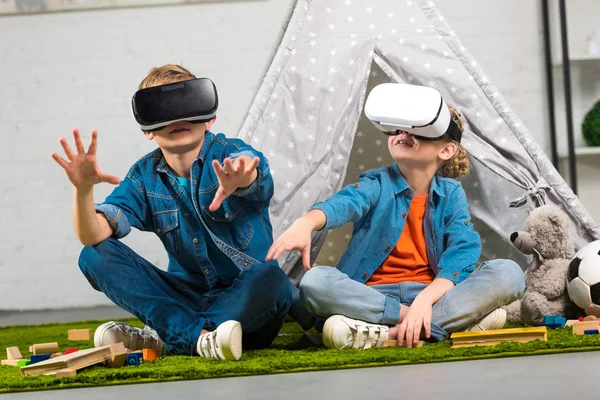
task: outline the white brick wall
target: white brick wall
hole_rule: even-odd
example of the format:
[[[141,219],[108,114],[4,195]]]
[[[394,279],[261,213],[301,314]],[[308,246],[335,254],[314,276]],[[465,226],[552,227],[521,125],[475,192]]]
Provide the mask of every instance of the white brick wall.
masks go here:
[[[161,7],[22,16],[0,17],[0,131],[3,139],[0,150],[0,208],[0,309],[36,309],[94,305],[109,302],[104,296],[91,289],[76,266],[81,246],[74,236],[71,221],[71,187],[63,172],[50,157],[51,152],[61,150],[58,140],[60,136],[70,136],[72,128],[79,127],[87,139],[92,128],[99,131],[99,162],[106,171],[122,177],[137,158],[154,148],[154,142],[147,141],[137,127],[131,115],[129,101],[139,82],[151,67],[171,62],[182,63],[199,76],[209,76],[217,83],[220,96],[220,110],[215,129],[235,136],[285,25],[293,0],[259,0]],[[166,268],[166,257],[158,240],[152,235],[135,232],[125,241],[154,263]],[[96,189],[96,200],[101,201],[111,190],[108,184]]]
[[[90,288],[78,270],[77,259],[81,247],[74,237],[71,224],[71,188],[62,171],[50,157],[50,152],[60,150],[57,137],[70,135],[72,127],[79,127],[86,137],[93,128],[100,134],[99,162],[106,171],[122,177],[134,160],[153,148],[154,144],[145,140],[130,115],[129,100],[137,85],[150,67],[170,62],[182,63],[198,75],[211,77],[217,84],[220,94],[220,113],[214,129],[234,136],[243,119],[282,30],[292,0],[255,1],[8,17],[0,17],[0,127],[3,139],[0,148],[0,166],[5,171],[0,176],[0,309],[32,309],[83,306],[107,303],[107,299]],[[464,43],[544,148],[548,149],[546,110],[539,1],[530,0],[438,0],[437,4]],[[125,241],[152,262],[165,267],[166,259],[156,238],[148,234],[134,233]],[[107,184],[97,188],[96,199],[100,201],[112,190]]]

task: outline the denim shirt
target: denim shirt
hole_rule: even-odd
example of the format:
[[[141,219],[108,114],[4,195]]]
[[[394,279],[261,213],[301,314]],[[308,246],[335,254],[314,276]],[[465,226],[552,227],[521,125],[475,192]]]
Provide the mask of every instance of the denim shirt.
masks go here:
[[[365,283],[391,252],[403,231],[409,209],[414,194],[395,163],[390,166],[368,171],[360,175],[358,182],[345,187],[326,201],[314,204],[313,208],[322,210],[328,218],[324,229],[333,229],[341,226],[348,222],[353,222],[353,235],[348,247],[337,267],[352,279]],[[436,277],[445,278],[457,284],[463,281],[476,267],[481,251],[481,243],[479,235],[473,228],[464,190],[459,182],[450,178],[435,177],[431,181],[424,220],[424,230],[428,261]]]
[[[241,271],[264,260],[273,240],[268,208],[274,187],[267,160],[263,155],[239,139],[228,138],[223,135],[207,132],[199,156],[192,162],[190,181],[192,198],[185,193],[177,178],[168,165],[160,148],[144,156],[133,165],[125,178],[101,204],[96,205],[96,211],[104,214],[114,230],[114,237],[121,238],[127,235],[133,226],[142,231],[152,231],[160,238],[169,256],[168,270],[206,290],[215,286],[218,281],[218,274],[208,257],[203,228],[207,230],[214,243]],[[242,155],[260,158],[257,178],[249,187],[239,189],[225,200],[219,209],[213,212],[208,209],[219,186],[217,176],[212,165],[212,160],[218,160],[221,164],[226,157],[234,159]]]

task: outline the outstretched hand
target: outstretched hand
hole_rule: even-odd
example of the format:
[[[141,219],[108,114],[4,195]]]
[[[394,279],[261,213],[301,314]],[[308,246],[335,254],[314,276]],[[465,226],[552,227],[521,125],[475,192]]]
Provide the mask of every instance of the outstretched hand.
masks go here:
[[[239,188],[243,188],[252,184],[258,175],[257,168],[260,160],[259,157],[250,158],[246,156],[239,156],[233,163],[229,157],[224,160],[224,169],[221,165],[218,160],[213,160],[212,164],[218,179],[219,185],[214,198],[209,207],[209,211],[213,212],[217,210],[225,199]]]
[[[98,165],[96,155],[98,139],[97,131],[92,131],[91,138],[87,153],[86,152],[78,129],[74,129],[73,132],[74,141],[77,153],[75,154],[64,137],[59,139],[68,161],[56,153],[52,153],[52,157],[65,171],[69,179],[74,186],[80,189],[91,188],[93,185],[104,182],[114,184],[119,184],[120,180],[118,177],[103,172]]]
[[[275,240],[269,250],[265,261],[278,260],[284,252],[289,251],[296,250],[301,252],[303,266],[307,270],[311,269],[310,261],[311,241],[311,236],[312,230],[311,226],[304,221],[302,217],[293,223],[290,227]]]

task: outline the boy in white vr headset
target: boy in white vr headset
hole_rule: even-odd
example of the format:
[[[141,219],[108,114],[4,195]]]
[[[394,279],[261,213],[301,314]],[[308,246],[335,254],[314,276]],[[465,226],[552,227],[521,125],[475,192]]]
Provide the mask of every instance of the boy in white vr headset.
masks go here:
[[[73,130],[76,152],[72,150],[64,138],[59,139],[68,161],[54,153],[53,157],[64,169],[74,188],[74,225],[77,236],[85,246],[79,260],[81,270],[94,288],[104,293],[116,304],[133,314],[153,329],[140,329],[118,322],[109,322],[98,327],[93,338],[96,346],[122,342],[130,349],[154,348],[164,353],[197,355],[208,358],[235,360],[241,357],[242,347],[259,348],[268,346],[277,335],[290,306],[293,287],[277,263],[263,261],[272,242],[272,228],[269,220],[268,205],[273,193],[273,183],[268,164],[262,154],[240,140],[213,133],[209,130],[215,121],[218,103],[215,85],[206,78],[198,79],[183,67],[171,64],[152,69],[142,82],[132,101],[134,115],[147,139],[156,141],[159,147],[136,162],[122,181],[101,171],[96,161],[97,133],[93,130],[89,148],[86,153],[78,129]],[[169,255],[168,272],[157,268],[119,240],[130,232],[131,228],[157,233]],[[93,186],[101,181],[118,185],[102,204],[93,204]]]
[[[378,129],[389,135],[388,149],[395,162],[390,166],[368,171],[361,175],[357,183],[345,187],[326,201],[318,203],[279,237],[270,248],[267,260],[278,259],[284,251],[301,250],[304,266],[308,271],[300,282],[300,297],[312,314],[326,320],[323,327],[324,346],[331,348],[365,348],[382,346],[386,339],[397,340],[398,344],[411,347],[423,339],[443,340],[454,331],[496,329],[504,327],[506,313],[501,307],[521,296],[525,286],[523,274],[519,266],[511,260],[492,260],[478,264],[481,251],[480,237],[473,228],[465,193],[457,179],[468,171],[469,163],[465,150],[460,144],[463,128],[462,120],[456,110],[446,105],[436,89],[400,84],[383,84],[373,89],[365,103],[365,113]],[[316,230],[337,228],[349,222],[354,224],[353,235],[348,247],[336,268],[325,266],[310,267],[311,233]]]

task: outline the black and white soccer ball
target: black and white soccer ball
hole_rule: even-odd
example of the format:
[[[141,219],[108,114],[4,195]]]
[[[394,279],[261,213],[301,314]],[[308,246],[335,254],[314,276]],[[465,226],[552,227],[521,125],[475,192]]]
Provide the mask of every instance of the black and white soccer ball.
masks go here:
[[[600,318],[600,239],[586,245],[580,249],[570,263],[567,275],[567,290],[571,300],[588,315],[593,315]]]

